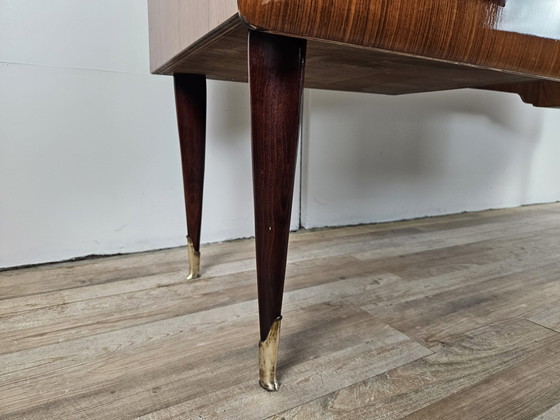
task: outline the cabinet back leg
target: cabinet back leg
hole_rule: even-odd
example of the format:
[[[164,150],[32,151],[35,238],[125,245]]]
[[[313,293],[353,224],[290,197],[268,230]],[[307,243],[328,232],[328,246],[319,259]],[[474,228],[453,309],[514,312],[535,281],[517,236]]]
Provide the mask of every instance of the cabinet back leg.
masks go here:
[[[188,280],[199,276],[200,268],[200,240],[204,175],[205,153],[206,119],[206,79],[205,75],[185,74],[174,74],[174,81],[175,97],[183,176],[184,195],[187,223],[187,237],[189,261],[189,271]]]

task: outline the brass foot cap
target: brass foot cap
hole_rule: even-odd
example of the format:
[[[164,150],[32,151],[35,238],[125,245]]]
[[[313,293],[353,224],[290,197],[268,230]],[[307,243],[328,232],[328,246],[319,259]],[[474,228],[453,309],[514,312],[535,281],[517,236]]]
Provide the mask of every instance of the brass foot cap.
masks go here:
[[[259,342],[259,374],[260,378],[259,383],[261,387],[270,392],[278,391],[279,387],[279,383],[276,377],[276,370],[279,342],[280,334],[281,316],[274,321],[271,327],[266,340]]]
[[[189,260],[189,273],[187,277],[187,280],[198,278],[200,275],[200,252],[195,250],[193,242],[191,238],[187,237],[188,252]]]

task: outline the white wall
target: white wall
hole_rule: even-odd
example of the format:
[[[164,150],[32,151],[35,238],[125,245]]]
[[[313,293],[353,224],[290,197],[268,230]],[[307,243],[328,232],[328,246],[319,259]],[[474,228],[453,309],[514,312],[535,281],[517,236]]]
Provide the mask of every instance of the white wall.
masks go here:
[[[148,75],[147,6],[142,0],[0,0],[0,268],[60,260],[87,255],[129,252],[184,245],[186,232],[179,153],[171,78]],[[209,105],[206,179],[202,241],[210,242],[253,235],[253,227],[248,96],[246,85],[210,81],[208,88]],[[295,203],[292,228],[299,227],[299,203]]]
[[[560,137],[560,111],[555,109],[539,109],[523,103],[517,95],[467,89],[454,91],[390,97],[375,95],[313,91],[307,95],[307,114],[303,145],[302,225],[306,227],[353,224],[394,220],[493,208],[510,207],[531,203],[549,202],[560,200]]]
[[[110,254],[184,245],[185,228],[180,169],[171,78],[148,75],[147,18],[144,0],[0,0],[0,268],[60,260],[92,254]],[[307,91],[303,129],[301,223],[306,227],[351,224],[558,200],[560,196],[557,134],[560,128],[557,110],[538,110],[522,103],[515,95],[465,90],[461,91],[400,97]],[[248,100],[247,85],[210,81],[206,183],[202,241],[207,242],[249,236],[253,233]],[[292,227],[298,227],[300,190],[296,191]]]

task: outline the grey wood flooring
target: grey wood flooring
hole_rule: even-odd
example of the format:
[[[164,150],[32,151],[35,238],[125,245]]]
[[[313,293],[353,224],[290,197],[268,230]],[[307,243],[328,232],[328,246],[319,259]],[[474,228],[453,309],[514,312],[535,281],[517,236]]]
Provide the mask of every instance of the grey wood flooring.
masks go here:
[[[280,393],[267,393],[257,386],[257,346],[258,328],[253,240],[241,240],[202,247],[202,278],[187,282],[186,249],[175,249],[0,272],[0,419],[392,419],[560,419],[560,204],[552,204],[373,225],[302,232],[291,235],[279,365]]]

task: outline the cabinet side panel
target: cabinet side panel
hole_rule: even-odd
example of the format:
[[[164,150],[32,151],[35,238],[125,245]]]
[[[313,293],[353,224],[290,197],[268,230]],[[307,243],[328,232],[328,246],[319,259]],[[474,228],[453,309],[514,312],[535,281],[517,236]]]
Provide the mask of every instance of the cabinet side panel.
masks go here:
[[[209,28],[209,7],[207,3],[196,0],[148,0],[149,31],[150,43],[150,66],[152,72],[156,72],[158,68],[193,42],[208,32]]]
[[[208,4],[210,5],[209,14],[209,28],[213,29],[220,25],[230,18],[234,15],[238,13],[237,0],[208,0]]]
[[[235,0],[148,0],[149,31],[150,43],[150,68],[153,73],[158,73],[158,69],[164,65],[210,31],[225,21],[237,12],[237,5]]]

